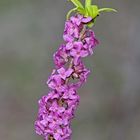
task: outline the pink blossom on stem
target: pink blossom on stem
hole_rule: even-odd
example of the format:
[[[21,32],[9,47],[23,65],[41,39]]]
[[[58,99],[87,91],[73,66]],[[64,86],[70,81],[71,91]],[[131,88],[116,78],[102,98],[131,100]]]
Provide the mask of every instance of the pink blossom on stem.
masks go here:
[[[35,122],[35,129],[37,134],[43,136],[45,140],[70,140],[72,132],[71,127],[71,121],[74,117],[75,112],[79,103],[80,98],[77,92],[77,90],[82,84],[86,82],[87,77],[90,72],[85,66],[83,62],[82,63],[82,58],[87,56],[93,54],[93,50],[98,43],[98,42],[93,31],[89,29],[84,27],[88,22],[92,21],[92,17],[84,17],[79,14],[71,17],[69,21],[68,19],[65,24],[64,34],[63,37],[65,42],[60,47],[55,53],[53,57],[55,65],[55,68],[48,79],[46,83],[50,89],[49,93],[41,98],[38,102],[39,108],[37,119]],[[77,79],[76,82],[71,81]]]

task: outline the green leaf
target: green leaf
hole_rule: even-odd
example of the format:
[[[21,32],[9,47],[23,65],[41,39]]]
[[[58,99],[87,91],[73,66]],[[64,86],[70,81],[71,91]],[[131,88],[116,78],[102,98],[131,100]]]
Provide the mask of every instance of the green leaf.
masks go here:
[[[69,0],[77,7],[84,8],[82,4],[79,0]]]
[[[85,7],[91,6],[91,0],[85,0]]]
[[[92,18],[92,6],[89,6],[87,7],[88,11],[88,16],[91,16]]]
[[[92,27],[94,24],[94,22],[91,22],[86,25],[90,28],[92,28]]]
[[[99,14],[98,8],[97,5],[93,5],[91,6],[92,8],[92,18],[94,18],[98,16]]]
[[[102,8],[97,11],[99,12],[117,12],[117,10],[110,8]]]
[[[88,10],[89,9],[85,8],[85,15],[83,15],[87,17],[88,15]]]
[[[71,13],[77,10],[78,8],[77,7],[72,9],[68,12],[67,17],[68,20],[69,18]]]
[[[85,13],[85,9],[78,7],[77,10],[80,14],[85,15],[86,11]]]
[[[92,6],[87,6],[89,7],[85,7],[85,16],[89,16],[92,17]]]

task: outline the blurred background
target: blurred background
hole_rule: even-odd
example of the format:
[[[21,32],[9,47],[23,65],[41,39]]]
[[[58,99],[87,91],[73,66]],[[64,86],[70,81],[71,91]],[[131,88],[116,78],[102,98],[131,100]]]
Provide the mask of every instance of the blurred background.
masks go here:
[[[72,127],[73,131],[72,140],[140,140],[140,26],[140,20],[139,16],[140,10],[140,0],[103,0],[94,0],[95,4],[99,4],[102,7],[112,7],[118,9],[118,14],[114,13],[104,14],[99,17],[94,28],[96,35],[100,42],[93,56],[85,59],[86,66],[92,70],[87,82],[79,91],[81,98],[80,105],[76,113],[76,117],[73,121]],[[44,84],[54,66],[52,56],[59,46],[63,41],[62,36],[66,14],[73,5],[65,0],[0,0],[0,140],[42,140],[42,137],[36,135],[34,131],[34,122],[36,118],[38,110],[38,106],[37,102],[40,97],[48,92],[48,87]]]

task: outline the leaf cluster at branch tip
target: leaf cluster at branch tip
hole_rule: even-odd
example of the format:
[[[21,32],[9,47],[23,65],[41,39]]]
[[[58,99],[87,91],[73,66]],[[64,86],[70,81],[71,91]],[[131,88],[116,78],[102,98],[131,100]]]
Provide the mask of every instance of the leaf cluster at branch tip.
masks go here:
[[[67,1],[71,1],[76,7],[70,10],[67,15],[67,19],[69,19],[69,17],[72,12],[76,12],[85,16],[86,17],[92,17],[93,19],[93,23],[88,24],[91,26],[94,24],[96,17],[100,15],[101,12],[117,12],[115,9],[111,8],[103,8],[99,9],[97,5],[92,5],[92,0],[85,0],[85,6],[83,6],[81,2],[79,1],[81,0],[69,0]]]

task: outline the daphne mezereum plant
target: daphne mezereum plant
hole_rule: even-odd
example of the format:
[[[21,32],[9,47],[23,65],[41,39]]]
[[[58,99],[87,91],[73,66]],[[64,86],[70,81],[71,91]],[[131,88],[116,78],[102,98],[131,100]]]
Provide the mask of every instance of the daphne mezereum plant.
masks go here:
[[[39,110],[37,119],[35,122],[35,127],[36,133],[43,136],[45,140],[70,140],[72,132],[71,127],[71,121],[74,117],[75,111],[79,103],[79,96],[77,93],[77,89],[83,85],[86,81],[87,77],[90,72],[85,66],[82,60],[82,58],[86,57],[93,54],[93,51],[98,43],[98,41],[95,37],[94,31],[90,29],[94,24],[97,16],[99,16],[101,12],[106,11],[117,11],[110,8],[104,8],[98,9],[97,5],[92,5],[90,0],[85,0],[85,6],[78,0],[71,0],[76,7],[68,12],[68,13],[63,36],[64,42],[55,53],[53,57],[54,59],[55,67],[51,74],[51,75],[46,83],[50,89],[50,92],[42,97],[39,101]],[[75,12],[75,14],[70,17],[71,12]]]

